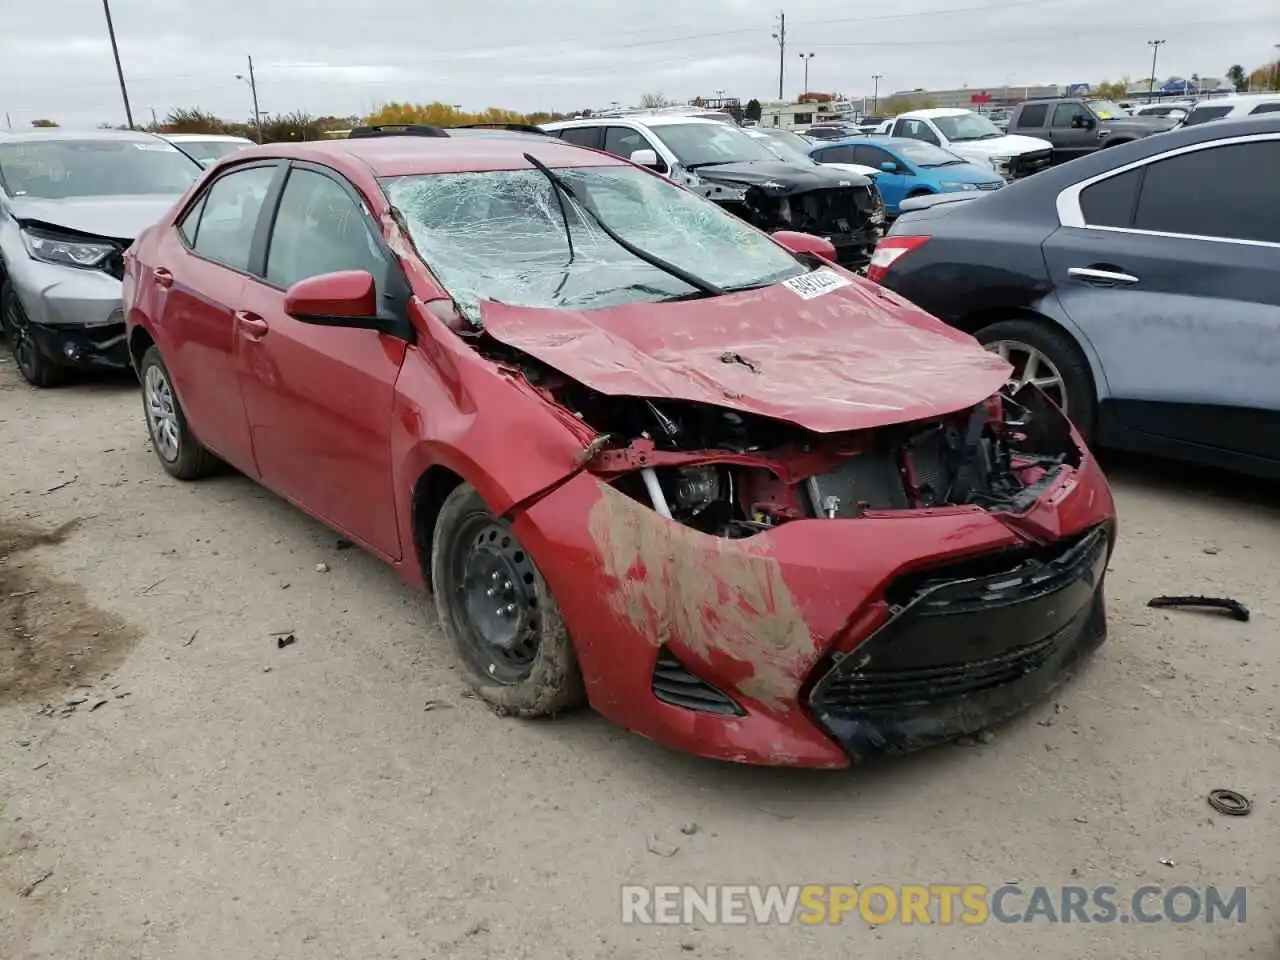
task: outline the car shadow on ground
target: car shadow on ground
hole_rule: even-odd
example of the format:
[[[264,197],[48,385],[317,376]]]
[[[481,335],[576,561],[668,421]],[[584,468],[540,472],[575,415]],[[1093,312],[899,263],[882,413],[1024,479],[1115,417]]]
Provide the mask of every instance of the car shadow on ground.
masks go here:
[[[1280,509],[1280,482],[1230,472],[1225,470],[1151,456],[1105,449],[1099,453],[1099,460],[1110,482],[1115,486],[1127,485],[1175,495],[1190,496],[1203,501],[1216,501],[1223,504],[1259,506],[1271,509]]]

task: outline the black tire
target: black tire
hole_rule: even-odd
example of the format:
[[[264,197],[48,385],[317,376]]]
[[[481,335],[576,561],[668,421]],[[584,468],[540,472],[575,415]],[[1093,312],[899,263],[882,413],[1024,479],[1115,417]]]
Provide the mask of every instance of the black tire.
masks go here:
[[[522,548],[506,521],[494,515],[473,487],[462,483],[448,495],[439,513],[433,539],[430,564],[435,603],[441,626],[458,652],[475,693],[503,715],[531,718],[551,716],[580,706],[587,700],[576,654],[558,606],[531,557]]]
[[[183,480],[199,479],[217,472],[221,465],[217,457],[200,444],[190,428],[172,385],[172,380],[157,348],[153,346],[146,351],[138,368],[145,419],[154,451],[163,468],[173,477]],[[172,434],[166,437],[150,409],[153,402],[160,404],[160,413],[172,426]],[[161,382],[167,392],[167,401],[162,393],[158,393]],[[170,443],[176,440],[176,450]]]
[[[66,370],[56,364],[44,354],[29,332],[29,321],[20,300],[7,279],[0,288],[0,324],[9,343],[10,351],[19,372],[30,385],[40,388],[52,388],[66,381]]]
[[[977,330],[974,335],[984,346],[1000,341],[1004,341],[1032,348],[1042,354],[1059,372],[1063,385],[1066,413],[1086,441],[1091,440],[1096,427],[1097,394],[1087,360],[1073,339],[1050,322],[1021,317],[997,321]]]

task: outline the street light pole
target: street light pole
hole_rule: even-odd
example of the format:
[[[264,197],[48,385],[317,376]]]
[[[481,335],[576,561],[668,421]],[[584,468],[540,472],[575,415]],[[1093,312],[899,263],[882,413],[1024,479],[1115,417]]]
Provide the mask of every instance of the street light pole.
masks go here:
[[[118,79],[128,126],[130,130],[134,129],[134,124],[115,33],[109,4],[109,0],[103,0],[103,6]]]
[[[784,100],[785,53],[786,41],[785,11],[779,13],[777,30],[772,35],[779,45],[779,63],[778,96],[779,100]]]
[[[236,78],[247,83],[250,87],[252,97],[257,143],[262,144],[262,132],[261,115],[256,86],[256,81],[252,56],[248,55],[248,76],[237,74]]]
[[[1164,38],[1156,40],[1147,40],[1148,45],[1152,47],[1153,52],[1152,57],[1152,64],[1149,82],[1149,101],[1154,100],[1154,87],[1156,75],[1156,67],[1159,47],[1167,42]]]
[[[883,76],[884,75],[876,74],[871,76],[874,84],[873,91],[873,99],[872,110],[871,112],[873,116],[877,115],[878,97],[878,85]]]
[[[807,96],[809,89],[809,63],[815,54],[811,52],[809,53],[803,53],[799,54],[800,58],[804,61],[804,85],[803,90],[804,96]]]

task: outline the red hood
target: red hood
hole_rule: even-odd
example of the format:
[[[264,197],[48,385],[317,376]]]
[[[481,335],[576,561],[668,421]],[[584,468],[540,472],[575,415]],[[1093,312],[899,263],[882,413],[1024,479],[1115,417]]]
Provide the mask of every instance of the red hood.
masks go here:
[[[820,434],[863,429],[930,418],[976,405],[1002,387],[1012,368],[971,339],[869,282],[860,280],[807,301],[782,285],[705,299],[588,310],[529,308],[486,302],[482,306],[482,325],[492,337],[537,359],[600,393],[706,403],[786,421]]]

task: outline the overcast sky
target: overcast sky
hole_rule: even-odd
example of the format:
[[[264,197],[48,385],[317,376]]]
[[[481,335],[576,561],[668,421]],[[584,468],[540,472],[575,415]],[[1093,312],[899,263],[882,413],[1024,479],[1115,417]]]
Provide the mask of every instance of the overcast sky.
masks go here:
[[[232,119],[248,119],[251,91],[235,74],[247,73],[246,54],[254,57],[263,111],[363,115],[385,101],[439,101],[467,106],[571,110],[634,102],[647,91],[682,99],[723,90],[746,99],[777,97],[779,50],[772,37],[779,8],[763,0],[700,0],[694,3],[602,3],[589,0],[417,0],[110,0],[126,79],[137,122],[179,107],[198,107]],[[803,0],[787,4],[786,94],[792,98],[804,87],[802,53],[811,53],[810,89],[870,94],[873,74],[881,74],[880,93],[913,88],[978,87],[1146,77],[1150,70],[1150,39],[1164,39],[1158,74],[1221,76],[1236,61],[1251,69],[1268,61],[1280,40],[1280,1],[1242,0],[1220,5],[1184,0],[1127,4],[1113,0],[896,0],[892,3],[838,4],[825,0]],[[124,121],[101,0],[0,0],[0,104],[16,130],[43,116],[70,127]]]

